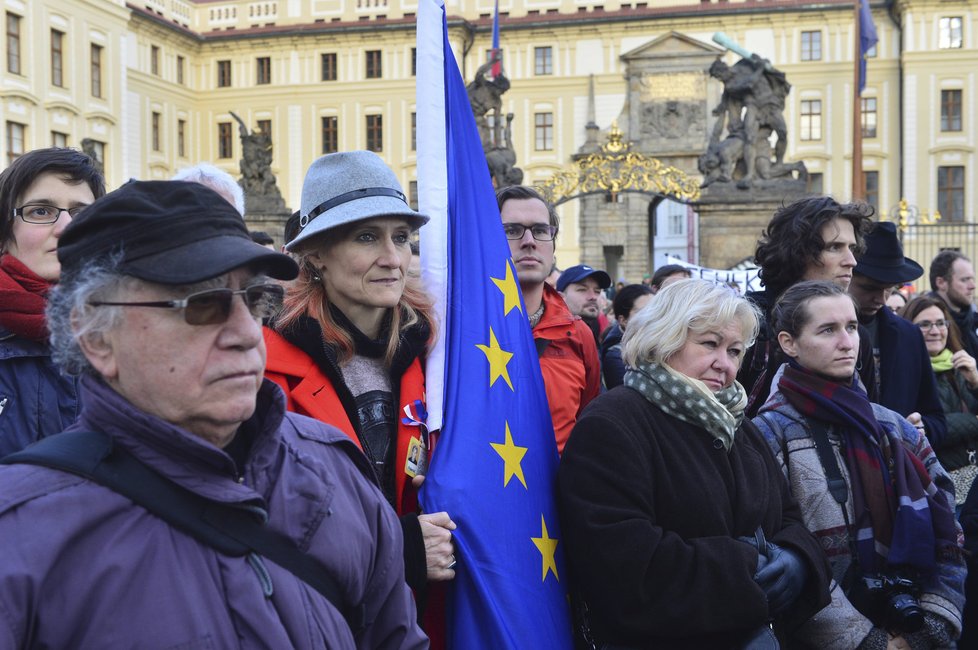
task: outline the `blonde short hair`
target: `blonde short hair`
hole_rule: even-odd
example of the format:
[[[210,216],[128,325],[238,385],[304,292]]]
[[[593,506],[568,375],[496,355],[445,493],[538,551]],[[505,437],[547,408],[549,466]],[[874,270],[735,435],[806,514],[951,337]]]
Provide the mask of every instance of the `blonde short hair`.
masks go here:
[[[746,349],[752,345],[758,334],[760,315],[755,305],[726,286],[702,279],[682,279],[666,285],[636,314],[630,318],[622,343],[622,354],[625,364],[633,367],[640,363],[662,363],[683,348],[690,334],[698,334],[723,329],[735,320],[740,321]]]

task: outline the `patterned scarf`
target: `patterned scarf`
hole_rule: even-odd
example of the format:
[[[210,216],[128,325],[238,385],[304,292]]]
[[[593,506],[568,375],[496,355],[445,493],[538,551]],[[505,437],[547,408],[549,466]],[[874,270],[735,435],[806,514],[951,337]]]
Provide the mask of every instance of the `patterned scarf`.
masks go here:
[[[36,275],[18,259],[6,253],[0,259],[0,325],[17,335],[32,340],[42,342],[47,340],[48,336],[44,313],[46,305],[46,296],[52,284]]]
[[[952,360],[953,354],[949,348],[945,348],[938,355],[930,357],[932,368],[935,374],[952,370],[953,366]]]
[[[743,420],[747,397],[744,388],[735,381],[731,386],[714,393],[702,382],[679,373],[666,364],[639,363],[637,367],[627,369],[624,378],[624,385],[637,391],[651,403],[666,413],[705,430],[713,437],[721,440],[725,449],[729,452],[734,440],[736,430]]]
[[[943,557],[957,549],[953,515],[944,495],[933,483],[921,461],[905,447],[896,435],[888,434],[876,419],[868,398],[855,380],[846,385],[830,381],[792,363],[785,370],[779,382],[779,388],[789,403],[803,415],[837,426],[844,434],[846,458],[853,501],[857,560],[864,573],[879,572],[890,566],[908,565],[927,575],[933,574],[938,556]]]

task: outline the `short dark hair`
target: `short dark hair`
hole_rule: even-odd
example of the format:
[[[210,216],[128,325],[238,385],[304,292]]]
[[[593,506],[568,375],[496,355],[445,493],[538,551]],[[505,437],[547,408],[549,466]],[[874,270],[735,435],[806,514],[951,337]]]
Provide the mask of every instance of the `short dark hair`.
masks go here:
[[[633,309],[635,301],[640,297],[644,295],[651,295],[654,293],[650,286],[642,284],[630,284],[618,290],[616,293],[612,303],[614,316],[627,318]]]
[[[76,149],[55,147],[32,150],[18,157],[0,174],[0,248],[4,247],[12,235],[15,204],[23,193],[44,173],[54,173],[66,178],[69,183],[75,184],[86,183],[90,188],[96,200],[105,194],[105,185],[104,178],[95,161],[88,155]]]
[[[948,330],[947,347],[952,353],[964,349],[961,333],[956,323],[953,319],[946,305],[942,299],[925,295],[921,295],[914,298],[908,302],[901,314],[903,318],[911,322],[923,311],[932,307],[936,307],[941,310],[944,318],[948,325]]]
[[[650,286],[658,290],[666,279],[671,276],[678,273],[683,273],[688,278],[692,278],[692,271],[688,268],[678,264],[668,264],[658,268],[652,276]]]
[[[524,200],[529,199],[538,199],[545,205],[548,211],[550,224],[558,231],[560,226],[559,217],[554,206],[547,200],[536,190],[531,187],[523,185],[514,185],[497,190],[496,195],[498,208],[501,211],[505,202],[512,199]]]
[[[274,239],[264,231],[249,231],[249,234],[253,242],[262,245],[274,244]]]
[[[804,281],[792,285],[780,296],[773,307],[771,318],[775,334],[785,331],[796,337],[811,319],[811,314],[807,307],[808,303],[817,298],[823,297],[844,296],[850,299],[856,309],[856,303],[847,292],[833,282],[821,281]]]
[[[819,196],[805,198],[777,209],[757,245],[754,257],[755,262],[760,268],[759,275],[765,288],[777,295],[803,278],[808,268],[817,262],[825,244],[821,236],[821,230],[824,225],[836,219],[843,219],[852,223],[857,245],[857,253],[862,253],[865,237],[872,225],[873,208],[867,204],[861,203],[840,204],[831,197]]]
[[[947,249],[939,252],[933,259],[930,265],[929,272],[929,278],[931,289],[936,292],[938,290],[937,279],[942,278],[949,283],[952,279],[952,271],[955,261],[962,259],[966,261],[970,261],[968,257],[959,251]]]

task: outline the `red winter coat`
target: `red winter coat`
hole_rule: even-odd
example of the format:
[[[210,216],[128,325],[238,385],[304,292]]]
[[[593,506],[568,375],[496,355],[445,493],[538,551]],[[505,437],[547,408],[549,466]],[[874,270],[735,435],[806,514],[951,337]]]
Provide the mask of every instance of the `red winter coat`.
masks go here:
[[[360,443],[354,426],[332,382],[307,354],[274,331],[266,327],[263,332],[267,349],[267,360],[265,377],[277,383],[286,393],[288,409],[334,426],[348,435],[359,447]],[[397,403],[398,424],[394,466],[396,471],[395,490],[395,508],[400,515],[417,511],[417,492],[411,485],[412,477],[404,472],[410,440],[420,436],[419,427],[403,423],[404,406],[419,401],[424,405],[424,373],[419,359],[415,358],[400,379],[400,394]]]
[[[600,366],[593,334],[588,326],[578,317],[572,315],[558,292],[545,283],[543,297],[544,313],[540,321],[532,330],[536,343],[558,449],[561,454],[581,410],[600,393]]]

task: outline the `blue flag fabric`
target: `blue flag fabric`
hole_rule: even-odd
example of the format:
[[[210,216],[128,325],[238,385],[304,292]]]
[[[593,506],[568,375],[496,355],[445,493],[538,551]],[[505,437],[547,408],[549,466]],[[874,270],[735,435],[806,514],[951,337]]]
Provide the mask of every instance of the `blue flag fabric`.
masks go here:
[[[868,0],[860,0],[859,21],[860,33],[859,86],[858,90],[860,94],[865,89],[867,76],[867,54],[878,41],[877,33],[870,9]]]
[[[464,85],[450,47],[443,5],[433,0],[422,0],[418,29],[419,63],[434,61],[422,41],[437,38],[444,66],[444,145],[438,145],[435,138],[419,138],[419,157],[433,155],[447,162],[447,306],[444,325],[445,375],[443,425],[420,497],[426,512],[447,511],[458,526],[454,533],[457,560],[456,577],[450,585],[448,612],[448,647],[452,650],[523,648],[563,649],[572,647],[564,562],[554,493],[559,460],[537,355],[509,249],[503,231],[483,150]],[[427,34],[422,11],[440,11],[440,35]],[[425,76],[419,71],[419,98],[430,89],[420,87]],[[435,182],[419,174],[419,186]]]
[[[493,19],[492,38],[492,54],[498,58],[501,59],[499,31],[499,5],[498,0],[496,0]],[[492,67],[491,73],[494,78],[501,75],[501,61],[497,60]]]

